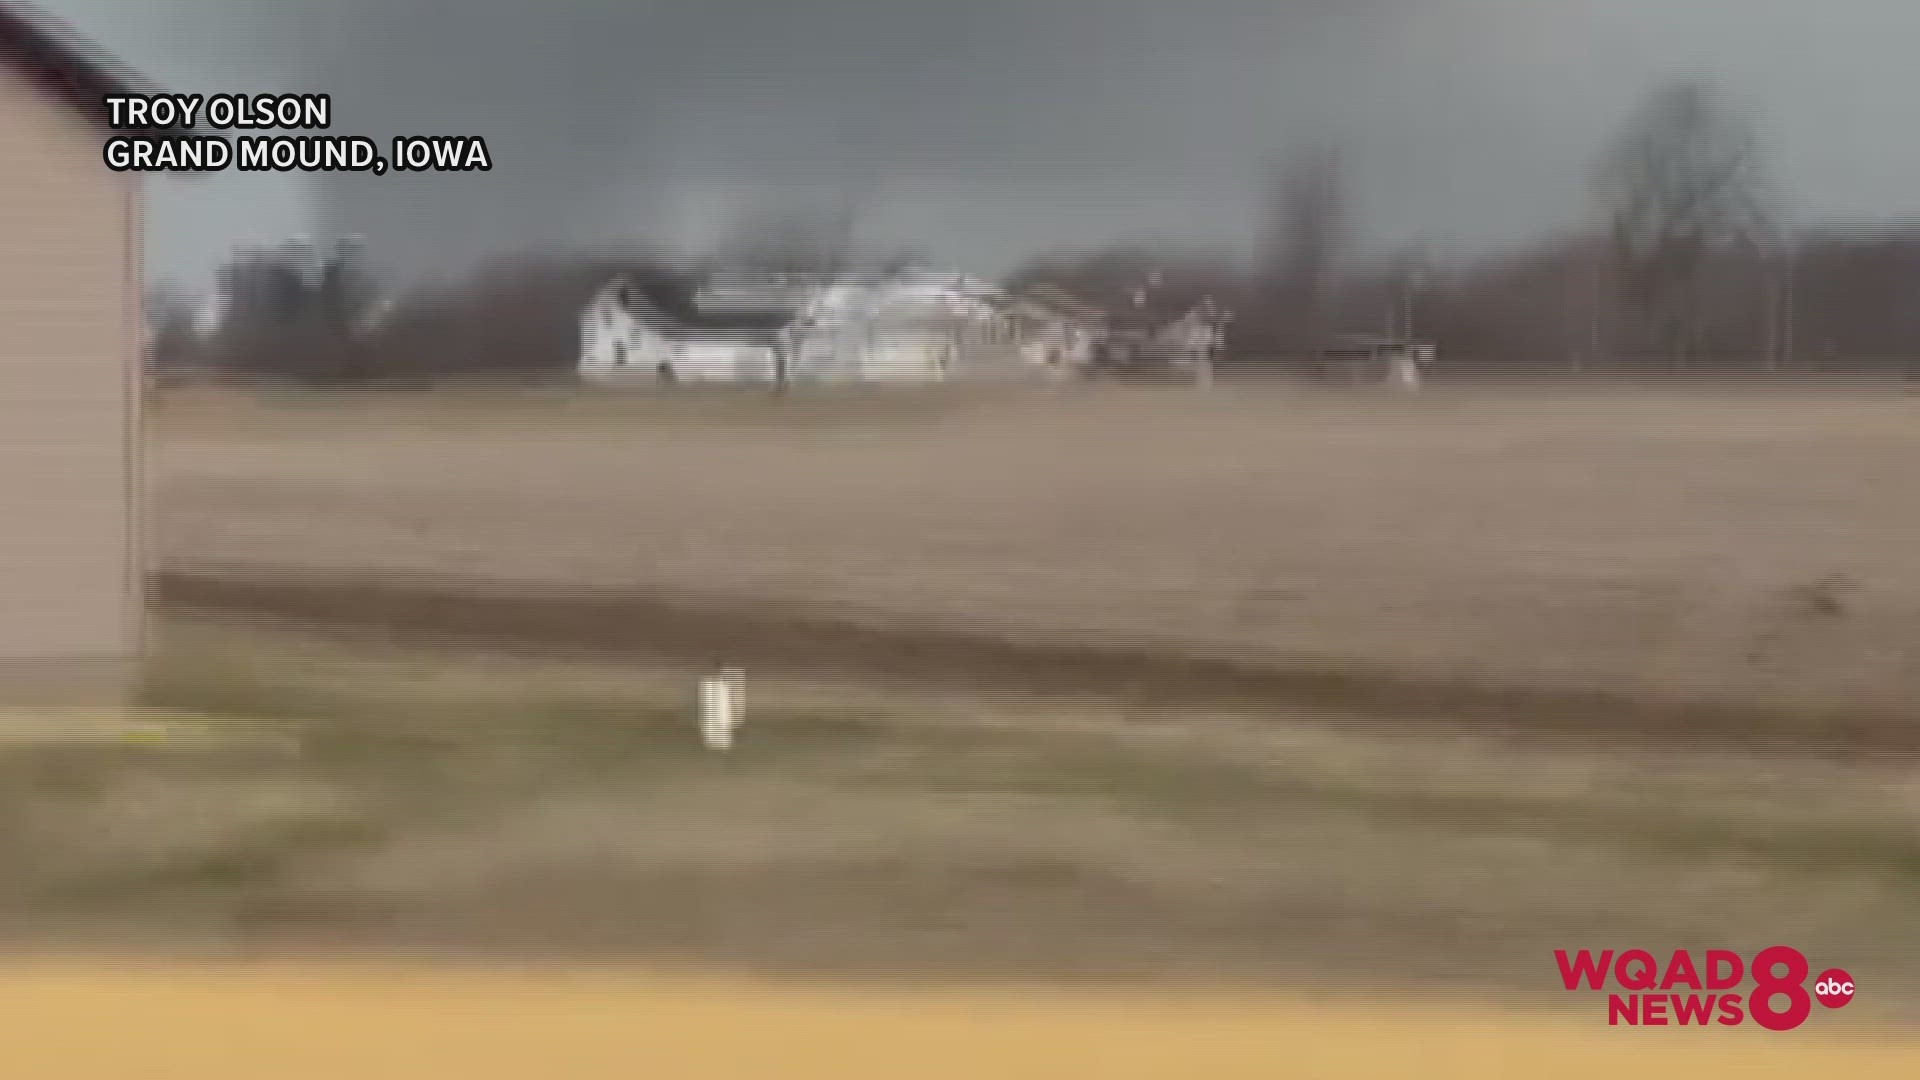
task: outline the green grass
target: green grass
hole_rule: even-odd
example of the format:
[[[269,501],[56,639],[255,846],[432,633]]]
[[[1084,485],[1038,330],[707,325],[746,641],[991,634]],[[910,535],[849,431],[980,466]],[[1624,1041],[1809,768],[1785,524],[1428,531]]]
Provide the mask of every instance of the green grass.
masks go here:
[[[1412,980],[1537,989],[1554,947],[1582,944],[1740,948],[1788,942],[1827,962],[1868,966],[1886,995],[1920,991],[1920,803],[1900,769],[1705,754],[1643,754],[1343,726],[1338,719],[1114,711],[1086,701],[933,694],[752,676],[745,737],[728,755],[703,750],[689,715],[692,672],[574,663],[223,624],[170,623],[149,672],[152,706],[297,739],[298,754],[256,743],[186,752],[153,745],[10,745],[0,752],[0,913],[14,929],[95,927],[171,940],[185,932],[264,947],[320,932],[379,949],[425,939],[483,952],[498,944],[831,969],[1149,970],[1158,965],[1262,977]]]
[[[1822,806],[1789,798],[1767,805],[1747,789],[1717,800],[1679,758],[1664,769],[1641,765],[1628,772],[1640,786],[1611,792],[1504,790],[1496,769],[1474,787],[1412,782],[1400,771],[1371,776],[1349,769],[1328,769],[1313,758],[1245,760],[1229,754],[1133,745],[1109,732],[969,724],[963,714],[932,721],[907,719],[915,702],[829,704],[755,690],[752,728],[739,752],[724,758],[703,750],[695,737],[687,681],[656,676],[585,687],[568,685],[564,667],[533,668],[534,678],[473,680],[474,666],[464,661],[436,668],[432,652],[376,658],[306,645],[292,653],[216,647],[188,637],[181,647],[161,653],[148,685],[156,707],[241,719],[273,718],[298,724],[308,766],[339,774],[400,776],[408,786],[459,785],[456,764],[491,748],[529,754],[530,770],[570,778],[656,776],[803,776],[836,783],[881,785],[899,791],[996,792],[1110,803],[1132,811],[1206,817],[1315,811],[1351,814],[1402,829],[1515,834],[1621,847],[1643,856],[1675,861],[1746,860],[1805,870],[1857,870],[1920,878],[1920,832],[1912,815],[1886,819],[1872,802],[1841,800]]]

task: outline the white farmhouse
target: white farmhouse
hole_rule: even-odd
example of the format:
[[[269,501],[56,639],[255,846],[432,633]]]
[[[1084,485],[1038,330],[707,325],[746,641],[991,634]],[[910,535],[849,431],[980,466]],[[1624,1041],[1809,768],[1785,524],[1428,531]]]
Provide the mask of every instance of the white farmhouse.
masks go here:
[[[626,278],[616,278],[598,292],[581,317],[581,354],[578,368],[584,381],[601,382],[647,380],[671,383],[769,383],[778,379],[784,327],[790,317],[741,314],[726,319],[696,320],[674,318]]]
[[[1024,295],[1008,298],[1001,307],[1012,323],[1015,337],[1028,364],[1045,372],[1052,378],[1075,378],[1085,374],[1093,364],[1096,349],[1106,334],[1105,320],[1097,310],[1059,293],[1035,288]]]
[[[787,279],[763,285],[735,280],[706,284],[694,293],[691,312],[677,316],[624,278],[612,281],[598,293],[582,315],[580,373],[588,381],[757,382],[926,384],[958,379],[1030,377],[1040,369],[1021,350],[1011,320],[993,288],[960,276],[911,272],[828,283]]]
[[[867,281],[846,281],[824,288],[801,312],[791,332],[796,378],[811,381],[850,381],[904,383],[1033,377],[1037,370],[1023,355],[999,293],[990,286],[961,276],[912,271]]]

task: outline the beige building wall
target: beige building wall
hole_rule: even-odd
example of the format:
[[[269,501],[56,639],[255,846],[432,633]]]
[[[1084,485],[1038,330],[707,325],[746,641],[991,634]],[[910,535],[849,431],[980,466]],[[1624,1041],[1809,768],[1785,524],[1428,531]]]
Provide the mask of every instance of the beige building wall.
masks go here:
[[[114,174],[102,162],[103,129],[20,73],[0,63],[0,145],[6,148],[0,175],[0,706],[47,700],[118,699],[128,691],[143,632],[139,450],[141,389],[140,238],[138,187],[131,174]]]

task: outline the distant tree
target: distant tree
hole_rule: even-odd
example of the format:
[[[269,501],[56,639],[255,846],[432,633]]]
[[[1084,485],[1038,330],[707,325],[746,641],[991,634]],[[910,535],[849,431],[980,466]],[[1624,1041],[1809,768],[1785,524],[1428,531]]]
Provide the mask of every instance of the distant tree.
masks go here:
[[[1348,247],[1351,209],[1346,160],[1337,144],[1318,140],[1295,149],[1273,172],[1269,191],[1268,230],[1264,253],[1266,289],[1278,320],[1289,325],[1291,337],[1315,341],[1327,332],[1328,307],[1336,287],[1338,266]]]
[[[276,247],[237,252],[220,271],[220,286],[229,303],[218,351],[226,368],[245,373],[317,383],[354,382],[372,375],[360,338],[365,319],[379,299],[380,290],[357,241],[346,240],[324,249],[303,240]]]
[[[357,338],[382,301],[382,288],[367,263],[364,244],[356,237],[338,241],[334,250],[322,259],[312,287],[312,302],[315,308],[315,316],[330,332],[350,340]]]
[[[1796,272],[1794,327],[1788,328],[1804,342],[1808,360],[1830,353],[1828,360],[1846,364],[1848,370],[1908,370],[1920,353],[1920,306],[1912,302],[1920,293],[1920,231],[1908,228],[1869,234],[1813,234],[1802,240]]]
[[[625,280],[671,315],[685,316],[689,310],[693,281],[665,250],[651,244],[627,243],[583,249],[549,247],[523,251],[488,262],[465,278],[413,290],[397,298],[376,329],[365,337],[370,367],[385,377],[419,381],[473,377],[543,381],[573,376],[579,360],[581,315],[597,294],[616,278]]]
[[[148,293],[145,305],[147,331],[146,346],[146,361],[155,371],[165,372],[190,366],[199,361],[199,340],[195,331],[196,313],[193,304],[182,295],[167,288],[155,288]]]
[[[1244,290],[1244,275],[1229,254],[1200,247],[1164,243],[1138,242],[1115,245],[1076,255],[1056,255],[1031,262],[1012,273],[1001,284],[1017,293],[1038,285],[1051,286],[1114,314],[1136,310],[1136,298],[1146,290],[1144,317],[1178,318],[1207,296],[1236,302]]]
[[[1696,346],[1702,273],[1716,247],[1753,237],[1764,228],[1761,162],[1757,138],[1747,121],[1726,106],[1711,89],[1696,83],[1680,83],[1656,89],[1630,116],[1622,132],[1604,156],[1596,177],[1596,192],[1609,222],[1614,261],[1629,298],[1650,322],[1660,342],[1676,360],[1684,363]]]
[[[218,287],[226,304],[216,352],[223,366],[243,374],[285,374],[286,358],[280,347],[296,324],[301,286],[297,271],[271,249],[250,248],[235,252],[218,271]]]
[[[1416,336],[1421,293],[1427,284],[1432,265],[1431,254],[1422,245],[1407,245],[1392,255],[1385,276],[1385,321],[1388,335],[1412,338]]]
[[[1598,362],[1593,345],[1595,330],[1606,320],[1594,305],[1604,296],[1595,286],[1594,265],[1604,251],[1584,234],[1547,238],[1526,247],[1430,268],[1417,298],[1416,336],[1438,344],[1443,363],[1455,370],[1515,371],[1546,368],[1582,368]],[[1382,293],[1399,286],[1398,268],[1389,268]]]

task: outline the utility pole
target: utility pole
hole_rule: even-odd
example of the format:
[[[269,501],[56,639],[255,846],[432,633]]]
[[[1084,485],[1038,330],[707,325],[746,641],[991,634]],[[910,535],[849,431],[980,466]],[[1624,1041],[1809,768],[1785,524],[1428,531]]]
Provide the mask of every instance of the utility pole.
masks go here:
[[[1790,237],[1786,243],[1783,273],[1783,294],[1782,298],[1779,366],[1791,367],[1794,359],[1796,320],[1797,248]]]
[[[1195,362],[1196,385],[1203,391],[1212,389],[1214,384],[1215,364],[1218,354],[1224,343],[1224,325],[1231,316],[1217,307],[1213,298],[1209,296],[1204,299],[1200,308],[1200,330],[1204,335]]]
[[[1605,263],[1603,254],[1597,248],[1589,260],[1589,272],[1587,276],[1587,310],[1588,322],[1585,354],[1588,361],[1596,363],[1601,359],[1603,331],[1602,320],[1605,292]],[[1575,368],[1576,374],[1584,368],[1582,364],[1576,356]]]
[[[1584,352],[1589,347],[1584,339],[1584,324],[1589,305],[1586,276],[1581,267],[1577,268],[1570,281],[1565,300],[1566,316],[1564,325],[1566,338],[1565,349],[1567,371],[1578,374],[1581,370]]]
[[[1425,287],[1426,271],[1424,262],[1416,262],[1407,272],[1402,282],[1400,336],[1403,340],[1411,342],[1415,336],[1415,307],[1418,296]]]
[[[1399,257],[1392,276],[1392,294],[1386,337],[1410,343],[1415,336],[1415,307],[1419,294],[1424,290],[1430,262],[1429,252],[1422,246],[1414,246],[1405,250]]]
[[[1767,252],[1769,265],[1769,302],[1765,367],[1770,374],[1792,365],[1794,351],[1797,263],[1797,246],[1791,234],[1782,229],[1776,234]]]

